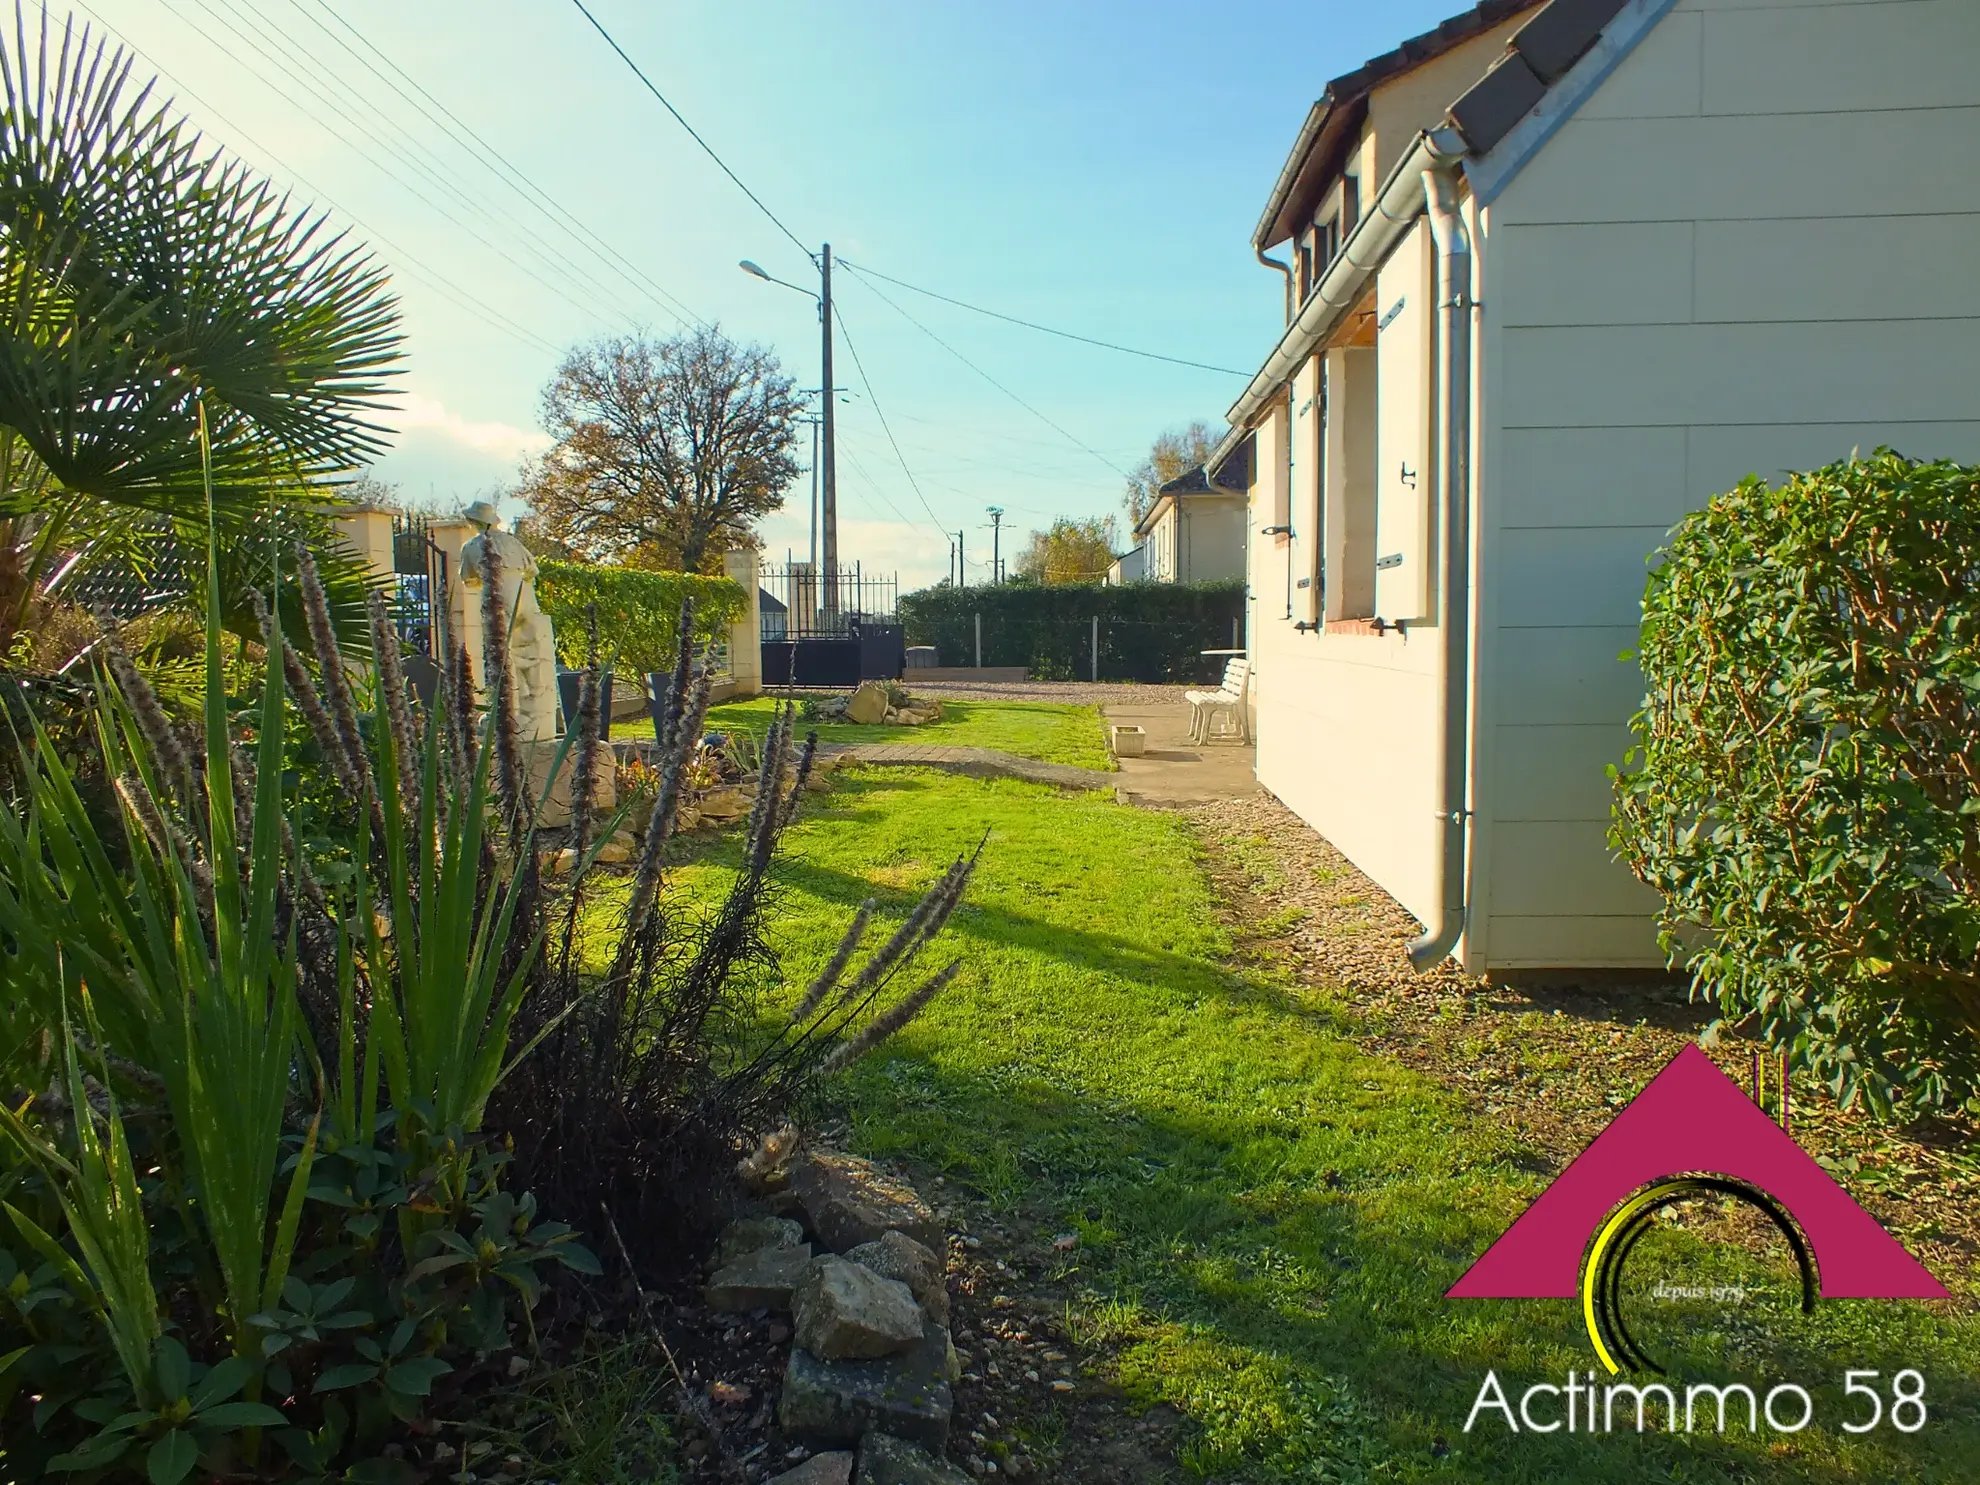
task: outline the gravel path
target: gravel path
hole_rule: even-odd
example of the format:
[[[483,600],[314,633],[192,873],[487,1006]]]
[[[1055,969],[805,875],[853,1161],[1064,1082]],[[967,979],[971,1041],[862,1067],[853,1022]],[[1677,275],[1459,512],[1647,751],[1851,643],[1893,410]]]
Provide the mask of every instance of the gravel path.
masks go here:
[[[901,682],[911,693],[968,700],[1051,702],[1070,705],[1136,704],[1140,705],[1181,704],[1186,687],[1127,683],[1056,682],[1036,681],[1004,683],[920,681],[910,669]]]

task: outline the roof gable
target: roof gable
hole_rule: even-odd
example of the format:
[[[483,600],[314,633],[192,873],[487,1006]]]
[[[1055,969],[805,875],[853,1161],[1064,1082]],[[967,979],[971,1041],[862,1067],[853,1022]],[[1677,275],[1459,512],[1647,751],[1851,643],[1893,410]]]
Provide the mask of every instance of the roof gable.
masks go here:
[[[1539,0],[1487,0],[1449,19],[1327,83],[1312,107],[1274,186],[1254,234],[1254,244],[1262,249],[1285,239],[1294,229],[1290,214],[1300,184],[1316,157],[1323,170],[1343,139],[1352,135],[1366,114],[1366,98],[1377,87],[1415,69],[1532,8]]]

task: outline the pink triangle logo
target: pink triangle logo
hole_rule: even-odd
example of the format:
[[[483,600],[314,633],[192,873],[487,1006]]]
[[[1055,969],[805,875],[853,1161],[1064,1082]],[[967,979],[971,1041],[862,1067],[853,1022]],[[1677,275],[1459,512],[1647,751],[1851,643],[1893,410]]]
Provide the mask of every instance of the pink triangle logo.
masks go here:
[[[1650,1184],[1690,1172],[1723,1177],[1767,1194],[1794,1220],[1812,1253],[1823,1298],[1947,1298],[1949,1292],[1696,1045],[1688,1045],[1672,1060],[1447,1293],[1452,1298],[1573,1298],[1580,1291],[1582,1262],[1594,1235],[1617,1206]]]

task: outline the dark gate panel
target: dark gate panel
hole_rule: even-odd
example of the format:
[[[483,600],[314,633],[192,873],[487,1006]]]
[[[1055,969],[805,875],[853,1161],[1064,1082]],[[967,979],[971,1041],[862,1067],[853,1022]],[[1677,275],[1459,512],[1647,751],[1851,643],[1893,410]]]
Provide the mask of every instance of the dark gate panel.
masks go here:
[[[861,622],[855,626],[860,649],[859,672],[861,680],[897,680],[901,678],[905,665],[904,629],[897,624]]]

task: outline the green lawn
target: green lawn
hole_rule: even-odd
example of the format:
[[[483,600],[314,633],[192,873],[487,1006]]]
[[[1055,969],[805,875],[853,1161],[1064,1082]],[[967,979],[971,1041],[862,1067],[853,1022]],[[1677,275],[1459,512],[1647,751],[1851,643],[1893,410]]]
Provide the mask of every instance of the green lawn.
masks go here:
[[[1214,1479],[1516,1482],[1971,1481],[1980,1446],[1972,1275],[1941,1275],[1966,1293],[1964,1314],[1915,1304],[1823,1302],[1813,1318],[1713,1333],[1675,1369],[1692,1380],[1800,1381],[1815,1394],[1817,1425],[1793,1436],[1507,1435],[1497,1421],[1467,1436],[1462,1425],[1489,1366],[1512,1392],[1592,1366],[1574,1302],[1451,1302],[1442,1292],[1542,1188],[1501,1124],[1473,1117],[1436,1083],[1361,1048],[1350,1012],[1328,996],[1235,973],[1188,826],[1181,818],[1029,785],[892,769],[852,771],[812,802],[789,838],[776,938],[790,982],[801,985],[827,954],[858,901],[872,894],[897,918],[947,861],[990,831],[979,874],[942,947],[968,960],[959,984],[890,1049],[860,1065],[839,1090],[860,1148],[941,1169],[1003,1211],[1081,1236],[1063,1277],[1076,1296],[1070,1321],[1134,1398],[1179,1408],[1193,1429],[1186,1464]],[[1842,1434],[1844,1369],[1908,1367],[1927,1376],[1932,1420],[1922,1434]],[[716,891],[735,851],[734,835],[707,845],[677,879],[695,896]],[[1704,1254],[1726,1271],[1743,1270],[1738,1255]]]
[[[816,724],[821,743],[885,742],[971,746],[995,749],[1034,759],[1108,771],[1116,767],[1106,746],[1100,712],[1094,707],[1045,703],[985,702],[943,699],[943,718],[917,728],[879,725]],[[715,706],[709,713],[708,731],[746,730],[761,738],[776,701],[768,696]],[[614,738],[652,738],[651,722],[643,718],[614,725]],[[801,731],[815,724],[801,723]]]

